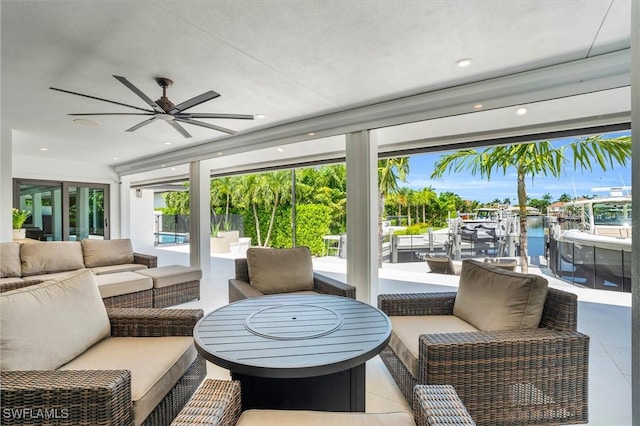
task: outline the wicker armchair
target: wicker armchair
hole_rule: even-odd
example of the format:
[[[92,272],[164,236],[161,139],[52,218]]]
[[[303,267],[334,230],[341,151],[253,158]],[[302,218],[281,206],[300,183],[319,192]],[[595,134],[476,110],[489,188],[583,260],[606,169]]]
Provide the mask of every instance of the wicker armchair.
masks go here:
[[[171,424],[171,426],[235,426],[241,414],[241,391],[239,382],[207,379]],[[471,426],[475,425],[456,393],[455,389],[451,385],[437,386],[419,385],[414,390],[415,422],[417,426],[437,425],[460,426]],[[358,424],[367,424],[367,419],[363,413],[343,413],[341,418],[351,424],[356,424],[349,421],[350,416],[360,416]],[[321,424],[316,413],[307,411],[304,415],[304,420],[312,424]],[[266,414],[270,417],[265,420],[265,424],[273,424],[268,420],[273,418],[274,412]]]
[[[23,425],[28,414],[29,424],[84,425],[133,425],[133,411],[131,389],[131,373],[127,370],[52,370],[48,371],[3,371],[0,386],[0,403],[4,413],[15,414],[3,417],[3,425]],[[203,311],[198,309],[140,309],[114,308],[108,310],[112,337],[191,336],[196,323],[203,315]],[[143,425],[167,425],[176,416],[206,376],[206,363],[199,355],[188,368],[184,374],[144,421]],[[27,415],[23,410],[30,410]]]
[[[380,355],[408,402],[412,403],[412,392],[415,384],[452,384],[472,417],[479,425],[550,424],[565,424],[586,423],[588,419],[588,360],[589,337],[577,332],[577,296],[549,287],[538,329],[507,331],[485,331],[420,335],[419,343],[418,376],[414,377],[389,346]],[[423,294],[397,294],[379,295],[378,307],[389,316],[452,315],[456,292]]]
[[[237,258],[235,261],[235,278],[229,280],[229,303],[247,298],[263,296],[264,294],[254,286],[250,282],[247,258]],[[355,287],[331,278],[321,275],[317,273],[313,273],[313,291],[324,294],[343,296],[355,299]]]

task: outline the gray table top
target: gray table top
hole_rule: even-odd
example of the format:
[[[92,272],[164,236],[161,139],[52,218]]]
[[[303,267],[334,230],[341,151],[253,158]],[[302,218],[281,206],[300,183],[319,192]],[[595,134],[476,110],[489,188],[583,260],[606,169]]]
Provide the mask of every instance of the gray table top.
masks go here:
[[[390,337],[391,325],[389,318],[382,312],[373,306],[345,297],[325,295],[272,295],[242,300],[225,306],[210,313],[200,320],[194,330],[195,345],[199,353],[207,360],[236,373],[260,377],[281,378],[309,377],[330,374],[356,367],[377,354],[385,347]]]

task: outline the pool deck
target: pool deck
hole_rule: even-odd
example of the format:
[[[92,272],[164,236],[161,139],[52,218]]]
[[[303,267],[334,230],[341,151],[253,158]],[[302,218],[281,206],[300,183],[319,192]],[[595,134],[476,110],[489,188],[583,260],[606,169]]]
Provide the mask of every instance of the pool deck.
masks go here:
[[[555,278],[544,265],[530,265],[529,272],[542,275],[549,280],[549,285],[578,295],[578,330],[590,336],[589,391],[589,425],[616,426],[626,426],[631,424],[631,294],[580,288]],[[454,276],[429,273],[425,262],[386,264],[379,270],[379,281],[380,293],[393,293],[451,291],[457,289],[458,277]],[[366,403],[368,412],[410,411],[399,390],[379,358],[376,357],[367,363],[367,384]],[[228,304],[228,279],[234,276],[234,254],[211,256],[212,277],[201,281],[201,300],[175,306],[175,308],[200,308],[207,312]],[[136,248],[139,252],[158,255],[158,266],[173,264],[189,265],[188,245],[160,247]],[[346,279],[346,261],[336,257],[320,257],[314,259],[314,270],[342,280]],[[229,379],[229,372],[207,362],[208,376],[215,378]]]

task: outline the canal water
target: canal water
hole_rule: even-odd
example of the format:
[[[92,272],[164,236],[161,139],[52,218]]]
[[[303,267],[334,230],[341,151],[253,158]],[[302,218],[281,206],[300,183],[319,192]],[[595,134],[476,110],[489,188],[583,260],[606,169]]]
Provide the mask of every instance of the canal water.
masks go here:
[[[529,216],[527,219],[527,229],[528,251],[529,256],[545,256],[545,229],[546,223],[544,216]]]

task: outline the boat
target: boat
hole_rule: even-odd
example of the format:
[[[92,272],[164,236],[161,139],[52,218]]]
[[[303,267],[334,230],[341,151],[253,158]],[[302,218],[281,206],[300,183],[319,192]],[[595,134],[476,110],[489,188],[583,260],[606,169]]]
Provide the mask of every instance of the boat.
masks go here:
[[[630,196],[615,196],[613,197],[601,197],[590,199],[578,200],[566,205],[565,208],[571,210],[579,217],[579,229],[571,229],[561,232],[559,240],[587,244],[606,249],[631,251],[631,228],[632,200]]]
[[[586,277],[594,277],[596,286],[606,285],[606,282],[619,283],[624,283],[630,279],[632,240],[631,222],[632,208],[632,200],[630,195],[622,195],[617,191],[616,195],[605,197],[577,200],[566,205],[565,210],[578,217],[578,229],[568,229],[561,232],[558,227],[554,232],[558,236],[558,240],[561,244],[561,259],[573,265],[577,273]]]

